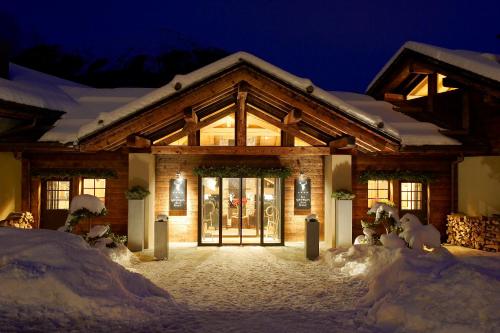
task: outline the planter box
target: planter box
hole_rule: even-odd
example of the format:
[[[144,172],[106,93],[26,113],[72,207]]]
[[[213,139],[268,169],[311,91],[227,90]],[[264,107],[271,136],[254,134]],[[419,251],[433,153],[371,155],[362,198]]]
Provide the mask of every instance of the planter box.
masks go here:
[[[335,200],[335,215],[336,237],[336,247],[348,247],[352,245],[352,200]]]
[[[145,205],[144,200],[128,200],[128,240],[127,244],[128,248],[132,251],[142,251],[144,247],[144,233],[145,211]]]

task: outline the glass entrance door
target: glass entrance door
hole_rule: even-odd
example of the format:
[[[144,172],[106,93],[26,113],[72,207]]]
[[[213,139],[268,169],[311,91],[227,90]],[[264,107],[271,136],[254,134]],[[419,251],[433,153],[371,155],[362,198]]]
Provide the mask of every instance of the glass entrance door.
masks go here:
[[[281,179],[277,178],[211,178],[205,177],[201,179],[200,218],[200,244],[232,245],[251,244],[282,244],[282,232],[281,219],[282,215],[281,204],[282,196]]]

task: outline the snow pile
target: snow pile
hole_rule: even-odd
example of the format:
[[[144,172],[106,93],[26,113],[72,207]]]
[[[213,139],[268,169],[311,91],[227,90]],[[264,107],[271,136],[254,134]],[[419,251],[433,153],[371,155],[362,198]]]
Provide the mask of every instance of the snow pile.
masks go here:
[[[421,250],[425,247],[434,249],[439,248],[441,244],[439,231],[431,224],[422,225],[419,220],[415,215],[408,213],[403,216],[400,220],[401,226],[403,231],[400,235],[408,244],[412,249]]]
[[[80,237],[72,234],[47,230],[21,230],[6,228],[0,228],[0,326],[3,331],[25,331],[28,327],[30,331],[111,331],[124,326],[145,330],[150,323],[160,319],[166,325],[181,325],[183,314],[173,301],[167,292],[157,287],[141,275],[133,273],[114,263],[98,250],[92,248]]]
[[[380,246],[355,245],[347,249],[333,249],[325,255],[325,261],[332,267],[339,268],[341,272],[353,276],[369,276],[377,274],[385,266],[393,262],[395,259],[392,253]]]
[[[93,226],[91,229],[87,234],[87,238],[98,238],[102,237],[107,233],[109,232],[110,228],[108,225],[95,225],[97,226]]]
[[[500,325],[500,256],[484,263],[484,258],[468,258],[466,262],[460,261],[445,249],[441,248],[430,253],[425,253],[405,248],[393,249],[377,246],[356,245],[345,251],[332,251],[326,254],[325,258],[330,265],[340,271],[365,280],[369,286],[369,291],[361,300],[360,305],[367,307],[367,324],[376,326],[379,332],[491,332],[499,331]]]
[[[74,196],[71,201],[69,213],[71,214],[81,209],[86,209],[92,213],[97,214],[101,214],[106,208],[100,199],[92,195],[84,194],[82,195]]]
[[[394,249],[407,247],[405,241],[398,236],[396,232],[392,232],[388,234],[382,234],[380,237],[380,241],[384,247]]]
[[[112,233],[109,225],[97,225],[92,227],[90,231],[86,234],[85,240],[93,247],[99,250],[109,257],[110,259],[119,264],[132,270],[132,266],[139,263],[139,259],[124,245],[122,240],[118,240],[116,235]]]

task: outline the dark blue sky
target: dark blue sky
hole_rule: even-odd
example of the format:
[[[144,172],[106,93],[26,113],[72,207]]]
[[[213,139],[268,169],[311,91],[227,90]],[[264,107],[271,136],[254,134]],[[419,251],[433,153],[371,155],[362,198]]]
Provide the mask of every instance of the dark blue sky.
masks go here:
[[[319,1],[313,0],[291,1],[191,1],[187,0],[167,1],[113,1],[99,0],[77,1],[41,1],[5,0],[0,3],[0,10],[13,16],[26,35],[37,35],[40,41],[60,44],[72,50],[95,55],[113,55],[122,54],[131,49],[148,51],[171,46],[209,46],[222,48],[230,52],[245,50],[297,75],[307,77],[324,89],[363,91],[373,77],[397,49],[408,39],[446,47],[500,53],[500,39],[496,38],[500,31],[500,1],[426,1]]]

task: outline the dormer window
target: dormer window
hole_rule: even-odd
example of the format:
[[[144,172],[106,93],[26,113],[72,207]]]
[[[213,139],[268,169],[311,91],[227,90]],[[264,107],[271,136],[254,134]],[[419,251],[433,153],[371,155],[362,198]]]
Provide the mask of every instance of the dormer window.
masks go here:
[[[427,76],[419,82],[411,91],[407,96],[407,100],[415,99],[418,98],[428,96],[429,92],[428,91],[429,87],[428,82],[428,76]],[[437,93],[441,93],[451,91],[457,89],[452,87],[447,87],[443,85],[443,79],[447,77],[441,74],[437,74]]]

